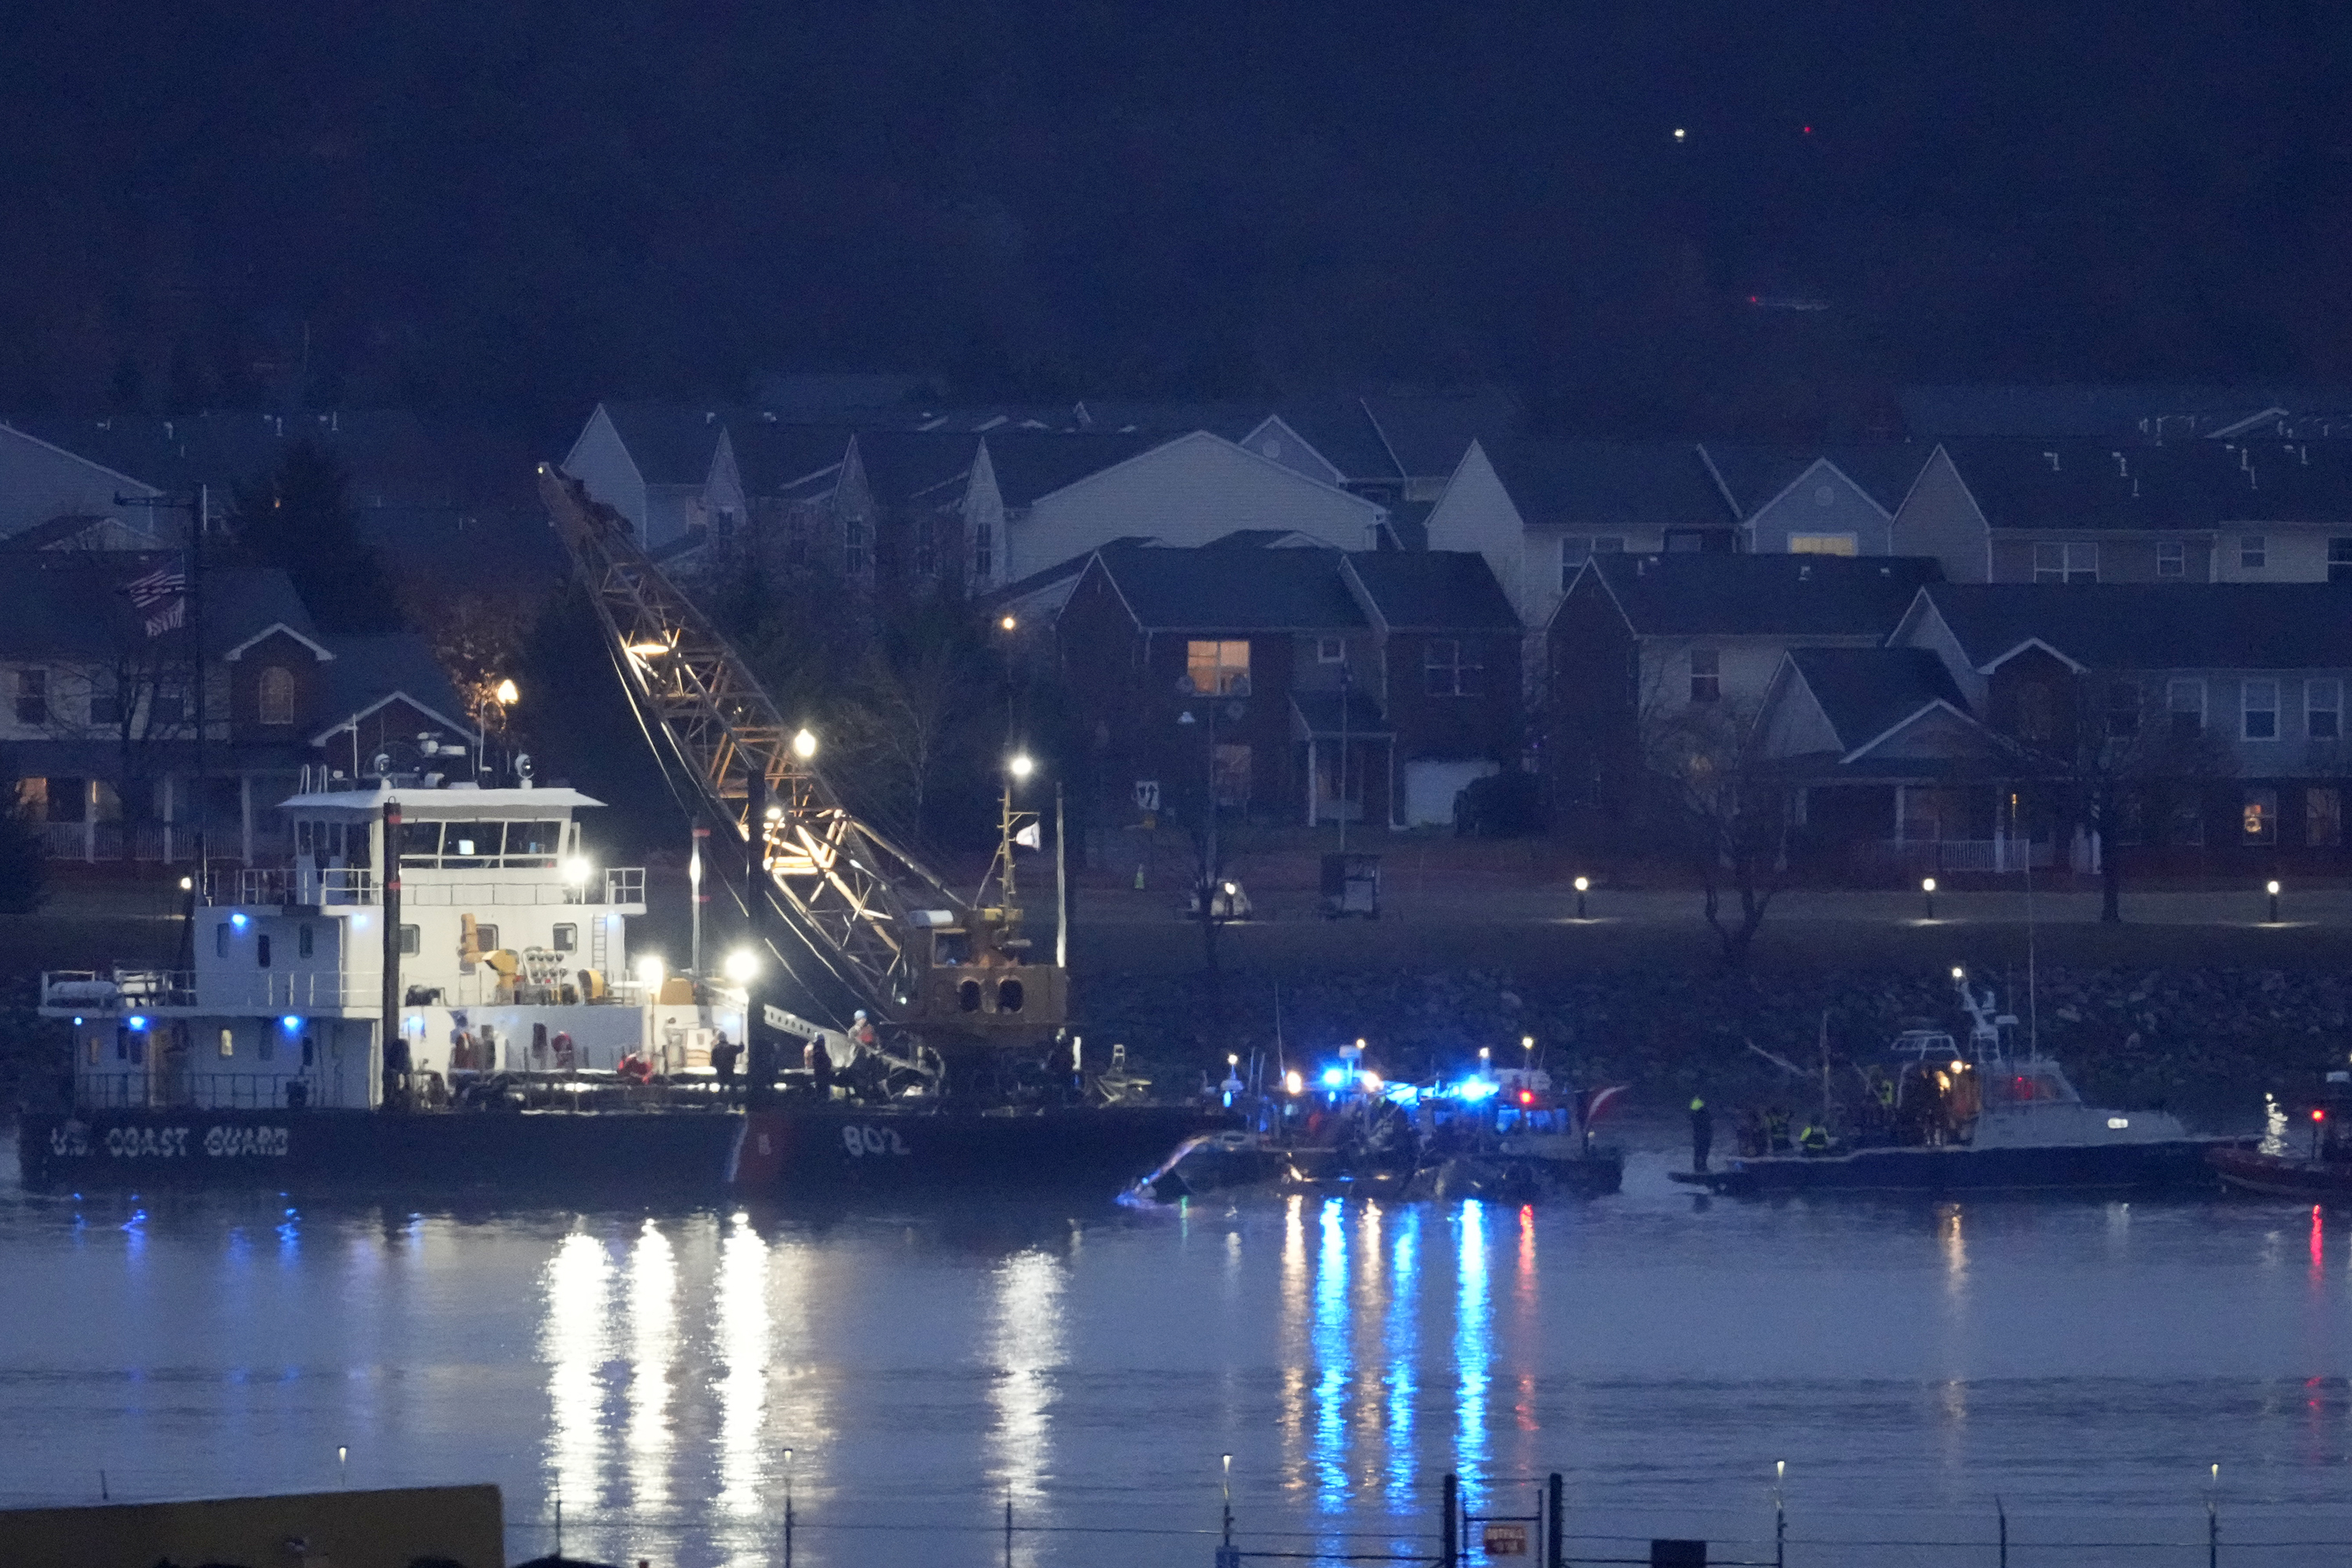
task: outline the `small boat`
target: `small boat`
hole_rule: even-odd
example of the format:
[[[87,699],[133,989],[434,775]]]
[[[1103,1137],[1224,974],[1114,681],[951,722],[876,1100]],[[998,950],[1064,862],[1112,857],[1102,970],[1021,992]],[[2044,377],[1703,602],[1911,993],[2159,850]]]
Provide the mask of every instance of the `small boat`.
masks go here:
[[[2161,1110],[2121,1110],[2086,1106],[2057,1061],[2015,1041],[2016,1017],[1994,1012],[1992,992],[1973,993],[1960,971],[1955,982],[1972,1025],[1965,1047],[1942,1029],[1904,1031],[1890,1047],[1891,1062],[1870,1075],[1874,1089],[1860,1115],[1826,1114],[1804,1147],[1743,1152],[1718,1169],[1672,1173],[1674,1181],[1728,1196],[1817,1190],[1878,1190],[1934,1193],[2049,1189],[2146,1190],[2210,1186],[2216,1177],[2209,1157],[2235,1140],[2190,1135],[2177,1118]]]
[[[2344,1131],[2352,1113],[2352,1072],[2338,1070],[2326,1074],[2320,1100],[2308,1110],[2308,1142],[2298,1151],[2288,1136],[2289,1119],[2275,1099],[2266,1095],[2266,1132],[2253,1147],[2233,1145],[2210,1150],[2207,1159],[2225,1184],[2242,1191],[2322,1204],[2352,1202],[2352,1133]]]
[[[1621,1190],[1622,1152],[1594,1142],[1591,1121],[1614,1100],[1617,1089],[1560,1102],[1541,1068],[1482,1069],[1458,1083],[1419,1085],[1387,1083],[1344,1052],[1342,1064],[1321,1070],[1312,1089],[1300,1074],[1290,1074],[1282,1092],[1234,1107],[1248,1115],[1250,1127],[1188,1139],[1124,1194],[1131,1204],[1169,1204],[1189,1196],[1252,1188],[1445,1200],[1473,1197],[1521,1203],[1548,1195],[1598,1196]]]

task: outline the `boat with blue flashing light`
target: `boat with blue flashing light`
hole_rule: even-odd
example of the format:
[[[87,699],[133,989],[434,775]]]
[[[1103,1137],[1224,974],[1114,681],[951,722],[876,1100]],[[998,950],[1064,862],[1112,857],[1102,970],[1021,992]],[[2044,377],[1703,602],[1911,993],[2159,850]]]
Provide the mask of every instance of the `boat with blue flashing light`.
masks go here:
[[[1743,1117],[1741,1152],[1716,1168],[1670,1173],[1674,1181],[1725,1196],[1833,1190],[1943,1193],[2048,1190],[2180,1191],[2216,1186],[2210,1155],[2242,1141],[2192,1134],[2168,1110],[2101,1109],[2085,1104],[2056,1060],[2017,1040],[2019,1019],[1996,1010],[1991,990],[1973,991],[1963,970],[1954,969],[1953,981],[1970,1025],[1965,1044],[1940,1028],[1906,1029],[1889,1046],[1885,1061],[1868,1066],[1859,1106],[1826,1104],[1820,1119],[1792,1140],[1767,1118]]]
[[[1601,1196],[1622,1189],[1622,1151],[1598,1142],[1593,1123],[1616,1105],[1622,1089],[1562,1093],[1549,1072],[1538,1067],[1479,1070],[1453,1082],[1400,1083],[1364,1068],[1359,1046],[1342,1048],[1341,1060],[1313,1074],[1286,1073],[1276,1091],[1252,1095],[1229,1079],[1227,1099],[1248,1125],[1188,1138],[1121,1194],[1130,1204],[1169,1204],[1189,1197],[1259,1189],[1444,1201],[1470,1197],[1521,1202],[1549,1196]]]

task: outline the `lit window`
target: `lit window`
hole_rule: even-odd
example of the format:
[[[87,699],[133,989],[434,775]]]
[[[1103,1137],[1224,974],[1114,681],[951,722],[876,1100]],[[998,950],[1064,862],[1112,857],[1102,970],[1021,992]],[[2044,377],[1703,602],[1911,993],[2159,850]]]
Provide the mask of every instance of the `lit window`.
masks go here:
[[[230,1058],[234,1057],[234,1034],[232,1028],[223,1027],[218,1032],[218,1054],[223,1058]]]
[[[1709,648],[1694,648],[1689,655],[1690,679],[1690,700],[1693,703],[1714,702],[1720,699],[1719,650]]]
[[[2256,533],[2241,536],[2240,542],[2241,568],[2251,571],[2265,569],[2266,564],[2266,537]]]
[[[2273,740],[2278,737],[2278,683],[2273,679],[2247,679],[2242,684],[2242,738],[2249,740]]]
[[[2277,797],[2275,789],[2264,787],[2247,790],[2244,796],[2242,816],[2242,837],[2247,843],[2271,843],[2276,838]]]
[[[1425,690],[1432,696],[1475,696],[1483,693],[1483,663],[1476,645],[1458,639],[1432,638],[1424,650]]]
[[[2202,679],[2174,679],[2168,685],[2168,706],[2174,737],[2183,739],[2194,738],[2204,733],[2205,688]]]
[[[1853,533],[1793,533],[1789,536],[1788,548],[1791,554],[1812,554],[1852,557],[1858,553],[1857,538]]]
[[[2097,545],[2092,542],[2044,542],[2034,545],[2034,582],[2039,583],[2094,583],[2097,581]]]
[[[291,725],[295,720],[295,681],[291,671],[280,667],[269,667],[261,670],[257,682],[257,700],[258,722],[264,725]]]
[[[1245,640],[1193,640],[1187,643],[1187,679],[1195,693],[1219,695],[1248,695],[1250,644]]]
[[[2157,542],[2157,574],[2159,578],[2183,578],[2185,574],[2185,547],[2182,542],[2176,540],[2163,540]]]
[[[2307,736],[2315,740],[2336,740],[2341,737],[2342,687],[2339,679],[2312,679],[2305,683],[2305,696]]]

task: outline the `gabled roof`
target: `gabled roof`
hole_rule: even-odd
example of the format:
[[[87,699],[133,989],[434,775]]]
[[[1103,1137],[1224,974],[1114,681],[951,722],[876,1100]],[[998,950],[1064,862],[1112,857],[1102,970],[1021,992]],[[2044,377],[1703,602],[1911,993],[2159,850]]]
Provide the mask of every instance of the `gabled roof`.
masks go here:
[[[856,436],[855,444],[869,487],[876,499],[886,505],[899,503],[968,474],[979,447],[979,438],[968,432],[862,431]]]
[[[728,427],[738,471],[747,497],[772,498],[786,495],[815,475],[838,468],[846,453],[854,431],[842,425],[772,423],[755,417],[730,417]]]
[[[1160,445],[1163,438],[1156,435],[1123,434],[1051,434],[999,430],[984,437],[1000,498],[1007,507],[1026,508],[1045,496]]]
[[[1483,440],[1478,442],[1527,524],[1598,530],[1684,526],[1728,527],[1738,521],[1702,460],[1697,447],[1687,442]]]
[[[1969,440],[1941,444],[1992,529],[2164,531],[2206,530],[2252,521],[2352,524],[2352,443],[2180,440],[2158,445],[2093,441]]]
[[[1751,443],[1708,442],[1701,448],[1734,500],[1741,518],[1748,519],[1781,496],[1818,463],[1827,461],[1876,505],[1891,515],[1900,505],[1934,449],[1930,444],[1894,442],[1820,447],[1789,447]]]
[[[1930,650],[1916,647],[1794,648],[1786,657],[1819,705],[1847,754],[1862,749],[1930,707],[1940,703],[1960,717],[1970,717],[1969,706],[1940,659]]]
[[[1097,550],[1089,569],[1103,572],[1142,628],[1232,631],[1342,630],[1365,627],[1366,619],[1340,577],[1338,551],[1306,549],[1194,549],[1122,544]]]
[[[1520,630],[1519,619],[1483,555],[1473,552],[1350,552],[1345,558],[1346,569],[1380,622],[1391,630],[1447,632]]]
[[[465,704],[423,637],[414,633],[331,636],[321,639],[331,652],[331,661],[323,666],[326,689],[321,712],[337,728],[399,696],[454,730],[466,731]]]
[[[2149,439],[2203,437],[2275,407],[2297,413],[2352,411],[2352,387],[2273,384],[2223,385],[2186,384],[2021,385],[1995,384],[1907,386],[1897,395],[1906,429],[1916,439],[1979,437]]]
[[[718,406],[652,402],[605,403],[600,405],[626,448],[643,480],[648,485],[699,487],[708,481],[720,436],[727,430],[726,422]]]
[[[1276,405],[1272,416],[1277,417],[1348,481],[1396,480],[1404,477],[1360,397],[1336,395],[1286,399]],[[1451,473],[1451,465],[1438,473]]]
[[[1590,581],[1612,598],[1636,636],[1847,636],[1883,638],[1894,632],[1925,584],[1940,581],[1940,563],[1927,557],[1849,557],[1789,554],[1601,554],[1590,558],[1571,585],[1571,595]]]
[[[2278,669],[2352,668],[2352,589],[2330,584],[1962,584],[1933,583],[1920,590],[1920,602],[1941,616],[1973,668],[1987,672],[2027,647],[2040,646],[2078,667],[2099,669]]]
[[[283,634],[309,649],[317,660],[322,663],[334,660],[336,654],[318,639],[284,622],[273,622],[252,632],[220,655],[225,662],[239,662],[246,652],[274,636]]]
[[[1361,396],[1360,404],[1399,472],[1412,478],[1442,479],[1451,475],[1474,440],[1488,444],[1511,439],[1519,424],[1519,409],[1511,395],[1498,386],[1484,386],[1446,393],[1374,393]]]

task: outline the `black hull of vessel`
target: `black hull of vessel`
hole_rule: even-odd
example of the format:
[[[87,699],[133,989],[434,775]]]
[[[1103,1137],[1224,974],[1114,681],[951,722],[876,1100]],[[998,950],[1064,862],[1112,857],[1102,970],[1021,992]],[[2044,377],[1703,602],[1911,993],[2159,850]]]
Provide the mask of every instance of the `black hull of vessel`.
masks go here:
[[[1846,1154],[1736,1159],[1706,1173],[1675,1172],[1674,1180],[1723,1195],[1738,1196],[1819,1191],[1863,1191],[1942,1194],[2060,1190],[2182,1191],[2215,1188],[2218,1179],[2207,1155],[2222,1142],[2206,1138],[2127,1144],[1978,1149],[1963,1147],[1864,1149]]]
[[[1193,1108],[1148,1106],[1059,1110],[1009,1115],[976,1110],[835,1104],[743,1111],[403,1113],[354,1110],[151,1110],[26,1113],[17,1126],[23,1184],[33,1190],[335,1187],[405,1191],[483,1189],[537,1194],[793,1196],[801,1193],[870,1189],[957,1191],[1093,1182],[1122,1173],[1171,1142],[1216,1124],[1216,1117]]]

